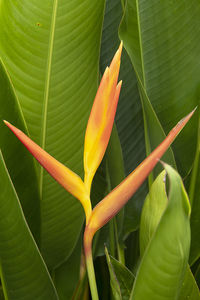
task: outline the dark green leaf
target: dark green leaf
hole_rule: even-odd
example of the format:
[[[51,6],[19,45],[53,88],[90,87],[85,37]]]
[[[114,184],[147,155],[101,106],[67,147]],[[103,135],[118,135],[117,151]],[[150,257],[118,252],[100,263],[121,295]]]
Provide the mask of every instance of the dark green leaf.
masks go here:
[[[199,288],[200,288],[200,263],[195,273],[195,278]]]
[[[75,289],[78,284],[79,279],[80,275],[80,270],[81,262],[82,238],[79,238],[78,242],[74,249],[72,254],[68,259],[68,260],[55,270],[54,271],[54,283],[58,293],[59,299],[60,300],[62,300],[71,299]]]
[[[120,36],[130,56],[132,63],[156,114],[165,132],[166,133],[185,115],[195,107],[199,102],[200,70],[199,66],[200,56],[200,42],[199,38],[200,30],[199,22],[200,8],[200,2],[197,0],[175,1],[170,1],[154,0],[150,1],[136,0],[127,0],[125,12],[120,29]],[[182,174],[187,174],[191,167],[196,149],[197,119],[197,113],[196,115],[177,139],[173,147],[177,165]]]

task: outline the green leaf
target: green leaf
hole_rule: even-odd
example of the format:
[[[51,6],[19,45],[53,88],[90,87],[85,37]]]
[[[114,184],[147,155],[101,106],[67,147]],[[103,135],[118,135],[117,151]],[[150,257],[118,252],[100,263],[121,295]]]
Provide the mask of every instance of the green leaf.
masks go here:
[[[200,196],[199,192],[200,180],[200,128],[199,128],[197,145],[198,144],[194,163],[193,168],[191,173],[189,191],[189,196],[191,203],[191,210],[192,208],[190,224],[191,224],[191,238],[190,257],[190,261],[189,259],[191,266],[200,256],[200,238],[199,240],[200,232],[200,217],[199,219],[200,211]]]
[[[85,272],[82,277],[81,277],[77,287],[74,294],[73,295],[72,300],[77,300],[88,299],[89,291],[89,287],[87,275],[87,274],[86,270]]]
[[[104,6],[104,1],[77,0],[73,1],[25,0],[17,1],[10,0],[1,2],[0,19],[0,48],[1,54],[12,80],[32,139],[53,156],[82,177],[83,171],[82,159],[83,155],[84,134],[89,113],[97,89],[99,74],[99,52]],[[41,252],[49,267],[54,268],[68,258],[78,238],[83,221],[83,211],[79,202],[72,197],[61,187],[38,165],[37,169],[39,180],[39,186],[41,198]]]
[[[188,265],[186,270],[184,279],[181,287],[180,294],[178,299],[183,300],[199,300],[200,298],[200,294],[199,289],[191,271],[189,265]]]
[[[165,188],[165,180],[166,172],[165,170],[160,173],[160,174],[153,183],[151,187],[150,191],[145,200],[141,216],[140,229],[140,251],[141,257],[142,257],[148,245],[151,240],[154,233],[157,227],[163,213],[167,205],[168,201]]]
[[[147,299],[159,300],[166,299],[172,300],[178,297],[179,290],[183,280],[186,269],[190,245],[190,226],[189,222],[190,212],[190,204],[181,179],[177,172],[168,165],[165,164],[165,168],[168,174],[170,182],[170,188],[168,205],[163,214],[155,232],[144,254],[137,273],[130,299],[138,300]]]
[[[117,299],[124,300],[128,300],[130,296],[131,291],[134,279],[133,275],[126,267],[111,256],[110,257],[106,248],[105,249],[106,257],[110,275],[110,281],[114,299],[119,300]]]
[[[200,263],[195,273],[195,278],[197,282],[199,289],[200,287]]]
[[[168,199],[166,194],[165,177],[166,171],[165,173],[165,169],[156,179],[152,185],[149,193],[146,198],[143,208],[141,217],[140,232],[140,247],[141,257],[142,257],[151,240],[158,225],[168,202]],[[180,294],[178,299],[182,300],[183,299],[199,299],[199,293],[197,285],[188,264],[187,267],[182,285],[180,288]]]
[[[125,13],[120,28],[120,37],[124,42],[125,48],[127,49],[135,70],[140,80],[165,133],[176,124],[179,119],[193,109],[199,102],[200,70],[198,63],[200,56],[200,39],[199,41],[200,27],[198,26],[200,11],[200,3],[198,0],[174,1],[150,0],[152,1],[134,0],[127,0],[126,3]],[[197,114],[177,139],[173,147],[178,168],[183,175],[187,174],[191,167],[196,149],[197,119]]]
[[[138,77],[138,81],[140,90],[140,94],[142,102],[143,108],[144,124],[145,130],[146,152],[148,156],[166,137],[166,136],[162,127],[153,108],[144,88],[139,78]],[[176,164],[173,153],[170,147],[162,157],[163,161],[167,162],[175,168],[176,168]],[[161,166],[159,163],[154,169],[152,173],[154,174],[155,178],[161,171]],[[153,175],[149,180],[150,185],[152,184],[151,179],[153,179]]]
[[[1,151],[0,153],[0,171],[1,175],[0,188],[1,193],[0,196],[0,274],[6,299],[10,300],[27,299],[54,300],[58,299],[56,291],[51,280],[50,276],[27,225],[16,193],[14,187],[10,178]]]
[[[61,265],[61,266],[54,270],[54,282],[59,298],[59,300],[62,300],[71,299],[75,289],[78,283],[80,275],[81,255],[82,246],[81,248],[82,241],[82,240],[83,239],[79,238],[78,242],[72,254],[68,259],[68,260]]]
[[[38,244],[40,239],[40,209],[38,183],[36,175],[36,171],[33,159],[23,146],[10,132],[2,121],[4,119],[13,122],[19,128],[27,133],[26,124],[24,120],[20,105],[17,98],[7,71],[2,61],[0,59],[0,86],[1,84],[0,93],[0,147],[2,152],[10,175],[18,195],[26,218],[30,228]]]
[[[5,297],[4,296],[2,287],[0,287],[0,300],[5,300]]]

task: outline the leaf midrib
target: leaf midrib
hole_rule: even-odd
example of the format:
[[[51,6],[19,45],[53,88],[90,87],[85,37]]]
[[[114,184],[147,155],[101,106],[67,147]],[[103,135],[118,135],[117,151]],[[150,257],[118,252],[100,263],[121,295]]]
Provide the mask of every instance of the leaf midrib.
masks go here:
[[[58,0],[54,0],[53,6],[52,9],[52,15],[50,32],[49,37],[49,45],[48,50],[47,63],[46,74],[47,74],[45,82],[44,93],[44,102],[43,107],[42,122],[41,143],[41,147],[45,150],[46,136],[47,114],[48,108],[49,93],[50,85],[51,74],[52,62],[53,51],[55,32],[55,28],[57,12],[58,4]],[[40,169],[40,178],[39,183],[40,195],[42,198],[43,182],[43,177],[44,170],[42,166]]]

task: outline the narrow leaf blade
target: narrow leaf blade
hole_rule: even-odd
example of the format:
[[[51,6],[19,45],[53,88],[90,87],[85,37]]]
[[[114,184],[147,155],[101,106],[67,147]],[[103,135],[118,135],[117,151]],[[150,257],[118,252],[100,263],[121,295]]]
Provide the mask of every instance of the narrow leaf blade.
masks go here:
[[[106,257],[110,275],[110,278],[112,290],[114,297],[114,299],[127,300],[129,299],[134,279],[134,275],[123,265],[111,256],[110,257],[106,248],[105,249]]]

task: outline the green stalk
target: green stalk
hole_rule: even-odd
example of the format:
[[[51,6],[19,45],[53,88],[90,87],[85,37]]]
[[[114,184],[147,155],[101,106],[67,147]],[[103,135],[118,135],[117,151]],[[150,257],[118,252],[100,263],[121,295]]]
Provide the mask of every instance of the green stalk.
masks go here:
[[[87,226],[86,226],[84,234],[84,247],[86,263],[87,270],[89,282],[91,294],[92,296],[92,300],[99,300],[97,288],[95,274],[93,261],[92,252],[92,243],[93,235],[91,231],[89,230]]]

